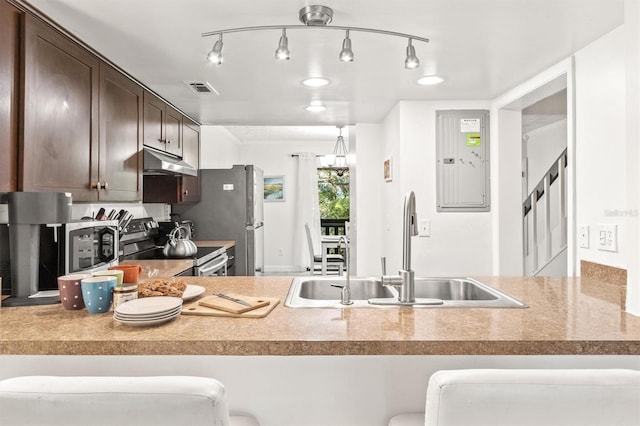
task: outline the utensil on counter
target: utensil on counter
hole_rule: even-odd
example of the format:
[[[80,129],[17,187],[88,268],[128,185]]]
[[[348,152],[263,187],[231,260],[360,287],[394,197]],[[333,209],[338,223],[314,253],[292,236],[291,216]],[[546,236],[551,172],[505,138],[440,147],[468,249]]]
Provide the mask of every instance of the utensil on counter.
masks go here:
[[[185,236],[188,236],[188,229],[184,226],[178,225],[168,235],[169,238],[163,249],[163,256],[171,258],[182,258],[191,256],[197,253],[197,246]]]
[[[241,299],[232,297],[222,293],[213,293],[213,295],[230,301],[241,304],[247,306],[252,307],[253,305]]]
[[[192,315],[221,317],[244,318],[263,318],[273,311],[280,301],[280,298],[252,297],[241,295],[235,295],[253,304],[251,308],[239,305],[234,302],[211,295],[183,307],[182,312],[183,315]]]
[[[118,229],[121,234],[126,228],[133,217],[133,214],[125,210],[123,215],[119,222]]]
[[[103,220],[106,218],[105,215],[105,210],[104,208],[100,208],[97,213],[95,219],[98,220]]]

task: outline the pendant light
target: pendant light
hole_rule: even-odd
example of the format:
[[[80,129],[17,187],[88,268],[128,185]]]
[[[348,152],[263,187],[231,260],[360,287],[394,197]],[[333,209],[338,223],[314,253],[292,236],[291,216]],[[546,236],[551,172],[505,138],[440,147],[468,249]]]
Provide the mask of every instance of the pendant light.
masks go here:
[[[343,126],[338,126],[339,131],[339,135],[336,141],[332,156],[332,160],[330,166],[334,168],[344,168],[348,167],[348,161],[347,157],[349,153],[346,147],[342,134],[342,130]]]

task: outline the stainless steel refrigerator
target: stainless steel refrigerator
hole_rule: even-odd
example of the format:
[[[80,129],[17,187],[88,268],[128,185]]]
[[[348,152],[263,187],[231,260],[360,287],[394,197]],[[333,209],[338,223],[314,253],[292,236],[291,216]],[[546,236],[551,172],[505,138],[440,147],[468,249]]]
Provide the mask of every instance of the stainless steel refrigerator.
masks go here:
[[[264,182],[262,170],[252,165],[235,165],[230,169],[199,169],[201,184],[201,202],[190,206],[173,205],[173,212],[179,214],[184,219],[191,219],[195,225],[196,240],[234,240],[236,244],[235,249],[235,275],[261,275],[264,269],[264,234],[263,211]]]

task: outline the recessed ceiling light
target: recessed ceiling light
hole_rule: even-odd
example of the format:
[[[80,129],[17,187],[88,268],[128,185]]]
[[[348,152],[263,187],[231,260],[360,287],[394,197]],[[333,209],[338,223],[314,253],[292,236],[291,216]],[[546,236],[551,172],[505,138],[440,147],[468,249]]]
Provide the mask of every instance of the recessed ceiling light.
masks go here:
[[[445,79],[441,77],[436,75],[426,75],[428,76],[424,76],[417,80],[417,83],[421,85],[434,85],[442,83]]]
[[[326,106],[324,105],[319,101],[312,101],[309,105],[305,107],[306,110],[312,112],[322,112],[326,110]]]
[[[302,81],[302,84],[309,87],[321,87],[326,86],[330,84],[330,80],[320,77],[312,77],[306,79]]]

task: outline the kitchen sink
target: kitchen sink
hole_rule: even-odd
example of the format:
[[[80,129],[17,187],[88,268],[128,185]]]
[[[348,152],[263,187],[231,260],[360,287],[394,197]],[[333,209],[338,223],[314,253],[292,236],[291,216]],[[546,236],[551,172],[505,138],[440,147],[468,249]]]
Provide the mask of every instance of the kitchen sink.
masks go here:
[[[295,308],[308,308],[321,307],[344,308],[397,306],[398,292],[394,287],[382,285],[379,277],[368,278],[354,277],[350,278],[351,296],[354,303],[350,305],[340,304],[341,288],[347,280],[343,277],[297,277],[293,280],[284,305]],[[415,295],[417,303],[409,306],[416,308],[432,307],[501,308],[527,308],[525,304],[518,300],[479,281],[469,278],[419,278],[415,278]]]

